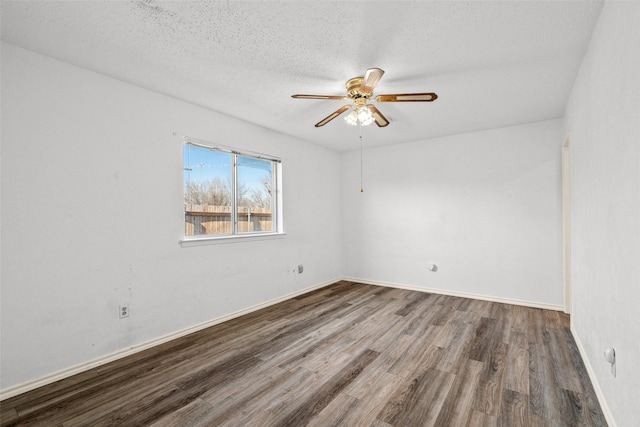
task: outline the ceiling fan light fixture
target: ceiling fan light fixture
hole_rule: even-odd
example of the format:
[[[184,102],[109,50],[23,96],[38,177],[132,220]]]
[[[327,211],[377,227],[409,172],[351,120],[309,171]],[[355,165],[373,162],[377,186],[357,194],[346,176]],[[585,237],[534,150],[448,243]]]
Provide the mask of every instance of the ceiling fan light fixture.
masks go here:
[[[365,106],[359,106],[357,112],[358,120],[365,126],[373,122],[373,118],[372,114],[369,109]]]
[[[360,120],[360,124],[363,126],[368,126],[374,122],[375,121],[372,115],[364,120]]]
[[[348,115],[344,117],[345,121],[349,124],[354,126],[358,125],[358,116],[356,110],[352,110]]]
[[[347,123],[354,126],[360,125],[363,126],[367,126],[374,122],[375,120],[374,116],[366,105],[358,105],[346,116],[344,118]]]

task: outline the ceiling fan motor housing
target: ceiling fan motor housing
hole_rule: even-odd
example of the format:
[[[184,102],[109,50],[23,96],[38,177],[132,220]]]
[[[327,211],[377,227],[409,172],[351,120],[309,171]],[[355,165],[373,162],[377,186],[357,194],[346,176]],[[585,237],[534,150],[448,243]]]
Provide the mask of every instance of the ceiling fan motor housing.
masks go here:
[[[348,97],[353,99],[364,98],[368,98],[371,96],[371,92],[368,93],[361,90],[364,79],[363,77],[356,77],[347,81],[346,86]]]

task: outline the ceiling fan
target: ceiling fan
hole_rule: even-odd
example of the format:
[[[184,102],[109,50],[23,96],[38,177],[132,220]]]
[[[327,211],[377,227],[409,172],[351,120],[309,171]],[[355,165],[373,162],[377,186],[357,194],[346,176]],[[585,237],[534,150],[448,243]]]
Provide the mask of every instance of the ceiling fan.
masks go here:
[[[346,96],[318,95],[296,94],[291,98],[300,99],[343,100],[349,100],[350,103],[340,108],[314,125],[317,127],[323,126],[343,113],[351,109],[351,113],[344,118],[349,124],[366,126],[374,122],[380,127],[385,127],[389,124],[389,120],[372,104],[367,104],[367,101],[386,102],[431,102],[437,99],[437,94],[432,92],[426,93],[392,94],[388,94],[373,96],[373,90],[384,74],[384,70],[377,68],[369,68],[363,77],[356,77],[351,79],[346,82],[346,86],[347,92]]]

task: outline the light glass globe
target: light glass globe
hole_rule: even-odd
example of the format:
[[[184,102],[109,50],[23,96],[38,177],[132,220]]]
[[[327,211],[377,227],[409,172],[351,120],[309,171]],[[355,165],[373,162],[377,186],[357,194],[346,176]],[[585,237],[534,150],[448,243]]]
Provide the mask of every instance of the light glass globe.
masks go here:
[[[364,125],[366,121],[367,122],[371,123],[372,115],[370,110],[366,107],[362,106],[363,107],[359,107],[357,115],[359,121]]]
[[[355,126],[358,124],[358,115],[356,111],[354,110],[352,110],[348,115],[344,117],[345,121],[349,124]]]

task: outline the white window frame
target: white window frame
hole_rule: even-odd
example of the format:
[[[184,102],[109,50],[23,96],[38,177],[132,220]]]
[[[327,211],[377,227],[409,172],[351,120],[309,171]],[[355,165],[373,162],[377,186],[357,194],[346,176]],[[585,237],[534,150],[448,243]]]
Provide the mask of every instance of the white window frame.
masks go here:
[[[273,156],[246,150],[241,150],[185,136],[183,140],[183,154],[185,145],[192,145],[198,147],[232,154],[233,158],[231,185],[231,203],[232,233],[224,235],[207,235],[185,236],[184,231],[185,214],[184,209],[184,174],[182,174],[183,184],[183,190],[182,201],[183,209],[182,222],[183,236],[180,242],[182,247],[198,246],[203,245],[281,238],[285,236],[282,208],[282,162],[280,158]],[[272,162],[273,166],[273,174],[274,196],[272,200],[272,223],[275,229],[270,231],[246,232],[238,232],[237,202],[238,198],[237,189],[237,177],[238,167],[237,156],[249,157]],[[184,157],[182,162],[184,166]]]

